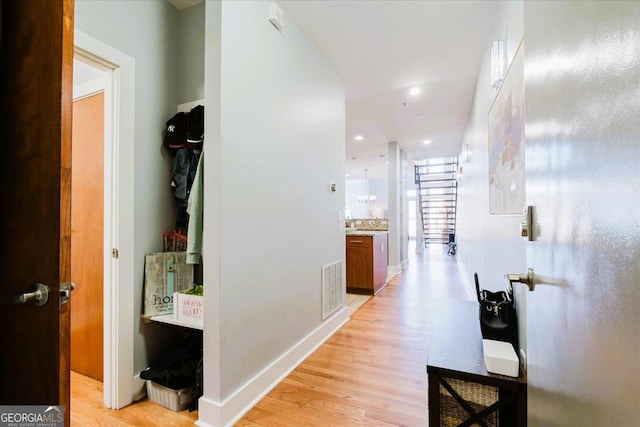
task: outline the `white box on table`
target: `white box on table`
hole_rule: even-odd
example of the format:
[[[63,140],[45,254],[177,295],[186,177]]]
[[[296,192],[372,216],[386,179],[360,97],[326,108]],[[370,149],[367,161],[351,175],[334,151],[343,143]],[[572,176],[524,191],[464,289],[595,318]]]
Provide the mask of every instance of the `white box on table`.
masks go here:
[[[487,371],[493,373],[514,377],[519,377],[519,360],[512,344],[508,342],[504,342],[500,341],[483,339],[483,349],[484,359]]]

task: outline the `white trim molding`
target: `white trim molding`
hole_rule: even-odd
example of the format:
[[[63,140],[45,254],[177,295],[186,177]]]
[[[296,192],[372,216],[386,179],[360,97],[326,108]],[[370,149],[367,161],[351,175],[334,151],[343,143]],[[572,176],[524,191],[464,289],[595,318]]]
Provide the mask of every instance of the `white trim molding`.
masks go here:
[[[97,94],[105,91],[106,78],[98,78],[74,87],[73,90],[73,101],[77,101],[86,98],[90,97]]]
[[[86,62],[104,71],[105,109],[105,181],[104,298],[104,403],[107,408],[119,409],[131,403],[136,393],[134,382],[134,290],[130,285],[134,270],[133,247],[133,207],[135,104],[135,62],[133,58],[75,28],[74,42],[76,58]],[[117,258],[112,256],[112,248],[118,252]]]
[[[456,260],[457,266],[459,270],[459,274],[462,278],[464,288],[467,294],[469,300],[477,301],[475,285],[471,280],[471,275],[468,275],[463,261],[460,256],[455,256]]]
[[[405,258],[407,259],[402,260],[400,264],[396,265],[389,265],[388,267],[388,271],[387,282],[392,278],[401,273],[408,267],[410,262],[409,258]]]
[[[398,274],[399,274],[403,271],[403,267],[402,264],[397,264],[399,265],[389,265],[388,268],[388,277],[393,277]]]
[[[300,341],[280,357],[246,383],[229,397],[221,402],[209,398],[205,395],[199,399],[199,419],[195,424],[201,427],[212,427],[231,426],[236,422],[270,391],[349,320],[347,307],[343,308]]]

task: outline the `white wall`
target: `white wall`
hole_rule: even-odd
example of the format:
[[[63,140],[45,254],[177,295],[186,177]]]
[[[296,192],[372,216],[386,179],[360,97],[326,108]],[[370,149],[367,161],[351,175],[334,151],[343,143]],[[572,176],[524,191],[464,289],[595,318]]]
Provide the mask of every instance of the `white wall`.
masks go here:
[[[406,153],[402,150],[397,142],[388,142],[388,155],[389,161],[388,172],[389,204],[388,216],[389,240],[389,274],[399,274],[408,263],[408,226],[407,203],[406,192],[407,188],[406,179],[408,164]]]
[[[400,172],[401,176],[400,192],[400,210],[401,224],[400,247],[400,257],[403,269],[407,267],[409,262],[408,250],[409,236],[409,206],[407,193],[409,189],[415,188],[415,184],[414,173],[410,165],[413,162],[409,162],[406,151],[402,150],[401,153],[401,168]]]
[[[173,54],[178,59],[178,104],[186,103],[204,98],[204,65],[205,57],[204,52],[205,34],[204,30],[205,24],[205,4],[201,3],[183,10],[179,12],[179,50]]]
[[[281,35],[267,20],[269,3],[229,2],[222,5],[221,157],[223,161],[221,175],[221,243],[223,263],[221,267],[223,370],[222,382],[223,396],[229,394],[320,324],[320,265],[344,258],[344,227],[336,221],[344,206],[344,192],[329,192],[329,183],[339,181],[344,175],[344,90],[340,79],[291,21]],[[314,167],[309,167],[307,159],[313,159]]]
[[[170,183],[170,161],[161,150],[161,132],[165,121],[174,114],[177,103],[177,81],[178,71],[176,57],[178,46],[178,11],[166,2],[75,0],[75,26],[81,31],[134,58],[135,62],[135,145],[134,155],[135,171],[133,188],[134,198],[134,228],[127,231],[134,236],[133,256],[134,260],[134,272],[129,284],[133,289],[136,319],[140,318],[142,304],[144,261],[145,254],[162,250],[162,232],[172,229],[174,217]],[[146,324],[141,320],[134,326],[136,333],[134,339],[134,370],[138,372],[148,366],[149,359],[153,359],[167,344],[167,339],[159,339],[166,334],[166,326],[155,324]]]
[[[206,34],[205,91],[207,136],[205,186],[204,280],[205,284],[205,396],[200,402],[200,424],[205,425],[225,424],[237,414],[224,411],[228,403],[294,347],[322,325],[320,274],[322,265],[345,258],[344,214],[345,190],[340,184],[334,194],[329,191],[329,182],[344,183],[345,96],[342,81],[286,14],[286,25],[281,34],[267,21],[269,2],[206,2]],[[258,387],[255,397],[267,389]]]
[[[523,2],[501,2],[493,37],[489,40],[485,50],[486,54],[478,77],[473,104],[467,123],[462,147],[468,146],[469,160],[466,164],[462,162],[464,156],[460,156],[463,172],[459,177],[457,224],[457,259],[461,262],[469,290],[475,295],[473,287],[473,273],[477,271],[482,288],[494,290],[506,288],[504,273],[524,273],[526,269],[526,240],[519,235],[520,215],[489,215],[488,148],[488,113],[497,91],[491,87],[490,58],[491,41],[499,39],[505,40],[508,61],[510,62],[523,36]],[[519,327],[521,348],[526,348],[525,308],[524,303],[523,286],[516,285],[516,297],[521,321]]]

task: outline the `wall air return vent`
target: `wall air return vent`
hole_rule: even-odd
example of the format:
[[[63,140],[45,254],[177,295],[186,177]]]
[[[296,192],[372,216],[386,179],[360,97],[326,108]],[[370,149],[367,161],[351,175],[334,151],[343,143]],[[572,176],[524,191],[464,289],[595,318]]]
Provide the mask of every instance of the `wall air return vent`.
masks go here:
[[[343,306],[343,297],[344,293],[343,288],[343,261],[341,260],[326,265],[321,268],[322,302],[322,321],[327,318],[337,310]]]

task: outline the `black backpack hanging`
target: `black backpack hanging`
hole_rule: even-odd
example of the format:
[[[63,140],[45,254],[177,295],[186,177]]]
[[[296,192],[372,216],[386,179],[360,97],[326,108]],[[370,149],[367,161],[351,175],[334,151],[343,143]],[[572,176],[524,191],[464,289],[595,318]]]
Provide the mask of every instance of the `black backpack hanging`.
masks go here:
[[[517,348],[518,342],[518,337],[517,318],[513,296],[513,291],[511,286],[505,291],[492,292],[487,290],[482,290],[480,287],[477,273],[474,273],[474,278],[479,306],[479,314],[482,337],[486,339],[509,342]]]

